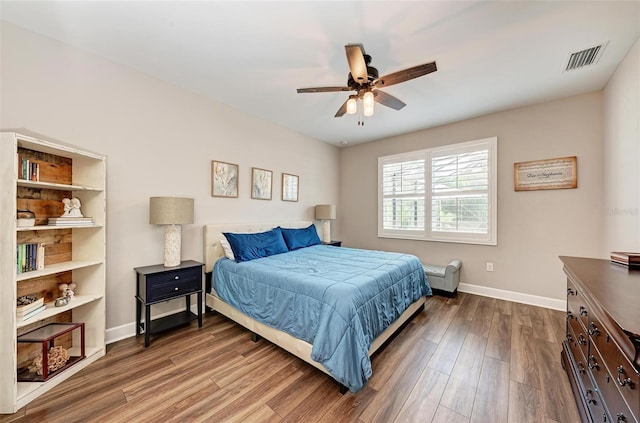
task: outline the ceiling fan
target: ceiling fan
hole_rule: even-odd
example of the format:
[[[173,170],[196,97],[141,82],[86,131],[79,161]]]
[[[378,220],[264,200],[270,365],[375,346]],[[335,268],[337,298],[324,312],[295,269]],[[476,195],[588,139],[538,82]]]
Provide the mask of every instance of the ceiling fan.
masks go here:
[[[341,105],[334,117],[340,117],[345,114],[355,114],[357,110],[357,103],[360,99],[362,103],[362,111],[364,116],[373,116],[374,101],[396,110],[402,109],[406,104],[397,98],[380,90],[382,88],[410,80],[433,72],[437,70],[436,62],[427,63],[402,70],[380,77],[377,69],[371,66],[371,55],[365,54],[363,44],[349,44],[345,46],[346,55],[350,70],[346,86],[303,88],[296,89],[298,93],[334,92],[341,91],[356,91]],[[363,121],[359,119],[358,125],[364,125]]]

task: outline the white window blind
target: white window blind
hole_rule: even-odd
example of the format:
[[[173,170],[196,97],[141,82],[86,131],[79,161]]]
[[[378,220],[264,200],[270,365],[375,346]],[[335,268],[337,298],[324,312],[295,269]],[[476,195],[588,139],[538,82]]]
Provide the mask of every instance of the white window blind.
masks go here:
[[[390,162],[383,166],[383,216],[384,226],[391,229],[401,230],[405,229],[424,230],[425,188],[424,174],[425,166],[425,158],[414,160],[409,160],[401,162]]]
[[[379,236],[388,237],[488,244],[496,245],[496,173],[497,137],[379,158]]]

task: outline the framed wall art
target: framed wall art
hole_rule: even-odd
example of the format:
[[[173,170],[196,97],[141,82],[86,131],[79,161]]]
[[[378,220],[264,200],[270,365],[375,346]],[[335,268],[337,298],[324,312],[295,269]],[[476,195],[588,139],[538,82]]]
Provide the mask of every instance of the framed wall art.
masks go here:
[[[577,156],[566,157],[516,163],[514,165],[514,191],[521,191],[544,190],[563,189],[573,189],[577,188]]]
[[[299,176],[291,174],[282,173],[282,201],[288,201],[297,202],[299,198]]]
[[[238,182],[239,166],[235,164],[218,161],[212,161],[212,197],[221,197],[238,198]]]
[[[251,199],[272,200],[272,171],[253,167],[252,169],[251,186]]]

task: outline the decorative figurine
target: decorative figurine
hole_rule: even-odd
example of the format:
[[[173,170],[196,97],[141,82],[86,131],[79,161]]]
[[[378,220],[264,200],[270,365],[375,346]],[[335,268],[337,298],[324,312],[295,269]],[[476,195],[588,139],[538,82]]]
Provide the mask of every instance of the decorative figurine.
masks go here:
[[[59,217],[83,217],[80,209],[81,205],[80,201],[77,197],[70,198],[72,199],[67,198],[63,198],[62,203],[63,201],[64,207],[64,213]]]
[[[63,293],[63,297],[67,297],[69,301],[70,300],[73,299],[75,294],[74,291],[77,285],[73,283],[68,284],[64,283],[59,285],[59,290]]]

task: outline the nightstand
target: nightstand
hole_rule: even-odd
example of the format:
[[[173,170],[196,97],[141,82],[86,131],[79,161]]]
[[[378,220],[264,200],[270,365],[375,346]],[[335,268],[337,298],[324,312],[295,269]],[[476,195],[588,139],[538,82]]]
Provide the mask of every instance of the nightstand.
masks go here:
[[[322,242],[323,245],[328,245],[332,246],[341,247],[341,245],[342,241],[332,240],[333,241],[326,242]]]
[[[195,261],[182,261],[179,266],[167,268],[163,264],[135,268],[137,276],[136,292],[136,336],[140,335],[143,330],[145,334],[145,348],[148,347],[150,335],[156,333],[189,323],[193,320],[198,320],[198,326],[202,328],[202,270],[203,264]],[[152,305],[184,296],[186,300],[186,307],[184,311],[152,320],[150,311]],[[190,309],[190,294],[197,294],[197,314],[192,313]],[[145,323],[141,323],[141,315],[143,305],[145,310]]]

